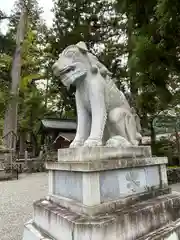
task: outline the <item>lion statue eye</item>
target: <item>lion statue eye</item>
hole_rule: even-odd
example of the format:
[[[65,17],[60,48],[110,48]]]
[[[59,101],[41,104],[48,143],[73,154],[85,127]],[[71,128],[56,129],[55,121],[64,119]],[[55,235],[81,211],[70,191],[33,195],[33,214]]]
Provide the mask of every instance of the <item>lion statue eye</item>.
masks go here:
[[[75,54],[75,52],[71,51],[68,52],[64,55],[68,58],[73,58]]]
[[[69,51],[65,54],[65,58],[66,56],[67,58],[72,60],[74,62],[81,62],[82,60],[80,53],[76,51]]]

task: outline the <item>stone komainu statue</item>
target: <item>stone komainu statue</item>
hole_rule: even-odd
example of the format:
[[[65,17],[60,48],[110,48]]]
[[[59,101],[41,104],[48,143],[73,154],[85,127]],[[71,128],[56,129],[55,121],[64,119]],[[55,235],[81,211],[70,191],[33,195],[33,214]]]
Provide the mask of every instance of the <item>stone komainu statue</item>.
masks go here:
[[[100,146],[104,145],[113,147],[134,145],[137,146],[141,137],[140,131],[141,129],[137,116],[128,103],[123,93],[119,91],[111,77],[111,74],[103,64],[99,62],[95,56],[89,52],[84,42],[80,42],[75,45],[72,45],[68,47],[60,54],[58,59],[53,66],[53,71],[55,75],[59,77],[64,85],[69,88],[71,84],[76,86],[76,100],[78,123],[76,135],[74,140],[69,147],[75,147],[86,146],[90,147],[95,146]]]

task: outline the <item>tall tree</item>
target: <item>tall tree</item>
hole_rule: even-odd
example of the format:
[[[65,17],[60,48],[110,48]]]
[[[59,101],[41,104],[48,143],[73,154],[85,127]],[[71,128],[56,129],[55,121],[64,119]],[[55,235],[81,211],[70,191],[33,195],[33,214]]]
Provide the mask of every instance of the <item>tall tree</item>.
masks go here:
[[[168,55],[171,54],[164,44],[164,38],[161,33],[162,29],[161,21],[163,12],[161,7],[164,0],[151,0],[144,2],[125,1],[117,1],[118,11],[122,12],[126,15],[128,24],[131,21],[131,37],[130,41],[131,45],[129,52],[128,67],[131,74],[133,71],[133,76],[130,80],[133,87],[134,84],[136,91],[136,104],[144,124],[147,126],[148,120],[149,120],[151,127],[152,146],[155,139],[155,135],[153,125],[153,120],[159,112],[167,108],[172,99],[172,94],[170,87],[172,84],[172,69]],[[132,86],[131,88],[132,92],[133,92]]]
[[[11,78],[12,80],[10,92],[12,95],[11,99],[9,101],[6,111],[5,115],[4,134],[4,144],[9,148],[15,148],[16,144],[16,137],[14,137],[14,134],[17,135],[17,119],[18,103],[17,99],[18,95],[18,91],[20,79],[21,69],[21,50],[24,39],[26,26],[27,12],[25,8],[23,7],[21,11],[20,19],[19,22],[17,30],[16,41],[16,48],[12,65]]]
[[[44,63],[45,59],[43,54],[44,42],[44,32],[47,30],[44,24],[41,20],[41,10],[38,6],[38,2],[35,0],[18,0],[15,4],[14,10],[11,16],[9,27],[7,35],[14,39],[15,39],[15,32],[18,31],[17,24],[19,16],[21,9],[25,9],[27,14],[26,15],[26,29],[24,33],[24,38],[23,42],[19,42],[18,51],[19,51],[20,46],[22,51],[18,52],[19,57],[21,53],[21,74],[18,74],[18,82],[16,85],[17,93],[16,104],[20,103],[20,106],[24,105],[23,102],[25,102],[28,94],[32,97],[32,89],[28,87],[24,93],[21,88],[24,84],[26,85],[34,79],[38,79],[44,77],[40,75],[42,75]],[[27,127],[23,130],[24,124],[19,121],[18,122],[21,131],[26,131]],[[21,113],[26,110],[20,107],[18,110],[19,116],[23,115]],[[28,129],[33,136],[33,126]],[[30,113],[32,111],[27,105],[26,107]],[[16,122],[13,116],[12,118],[14,123]],[[20,89],[20,97],[19,99],[19,87]],[[38,120],[38,115],[36,115],[36,119]],[[13,77],[16,75],[12,75],[12,79]],[[39,102],[39,106],[42,104]],[[7,121],[4,123],[7,124]],[[15,56],[17,57],[17,53]]]

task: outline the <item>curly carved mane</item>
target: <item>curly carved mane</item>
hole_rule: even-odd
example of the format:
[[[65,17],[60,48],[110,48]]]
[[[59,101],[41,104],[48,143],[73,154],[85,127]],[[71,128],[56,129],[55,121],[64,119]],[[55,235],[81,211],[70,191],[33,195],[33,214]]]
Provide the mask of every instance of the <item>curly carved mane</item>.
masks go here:
[[[96,56],[91,53],[87,50],[82,51],[82,49],[77,46],[79,45],[71,45],[67,47],[60,55],[64,55],[66,57],[70,57],[76,62],[81,61],[83,56],[84,58],[85,56],[85,54],[88,59],[90,64],[92,67],[92,68],[96,67],[95,68],[99,69],[100,73],[103,77],[110,76],[111,76],[111,74],[107,68],[98,60]]]

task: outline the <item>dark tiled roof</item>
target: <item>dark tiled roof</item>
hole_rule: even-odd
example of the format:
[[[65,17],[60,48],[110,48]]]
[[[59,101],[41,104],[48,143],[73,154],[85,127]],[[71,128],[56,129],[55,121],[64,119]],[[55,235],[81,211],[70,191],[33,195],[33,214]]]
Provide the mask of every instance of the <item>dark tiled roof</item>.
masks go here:
[[[77,125],[75,120],[63,119],[44,119],[42,120],[41,121],[42,127],[46,129],[51,129],[68,130],[76,130],[76,127]]]
[[[60,136],[67,140],[68,141],[73,141],[75,137],[75,133],[60,133]]]

